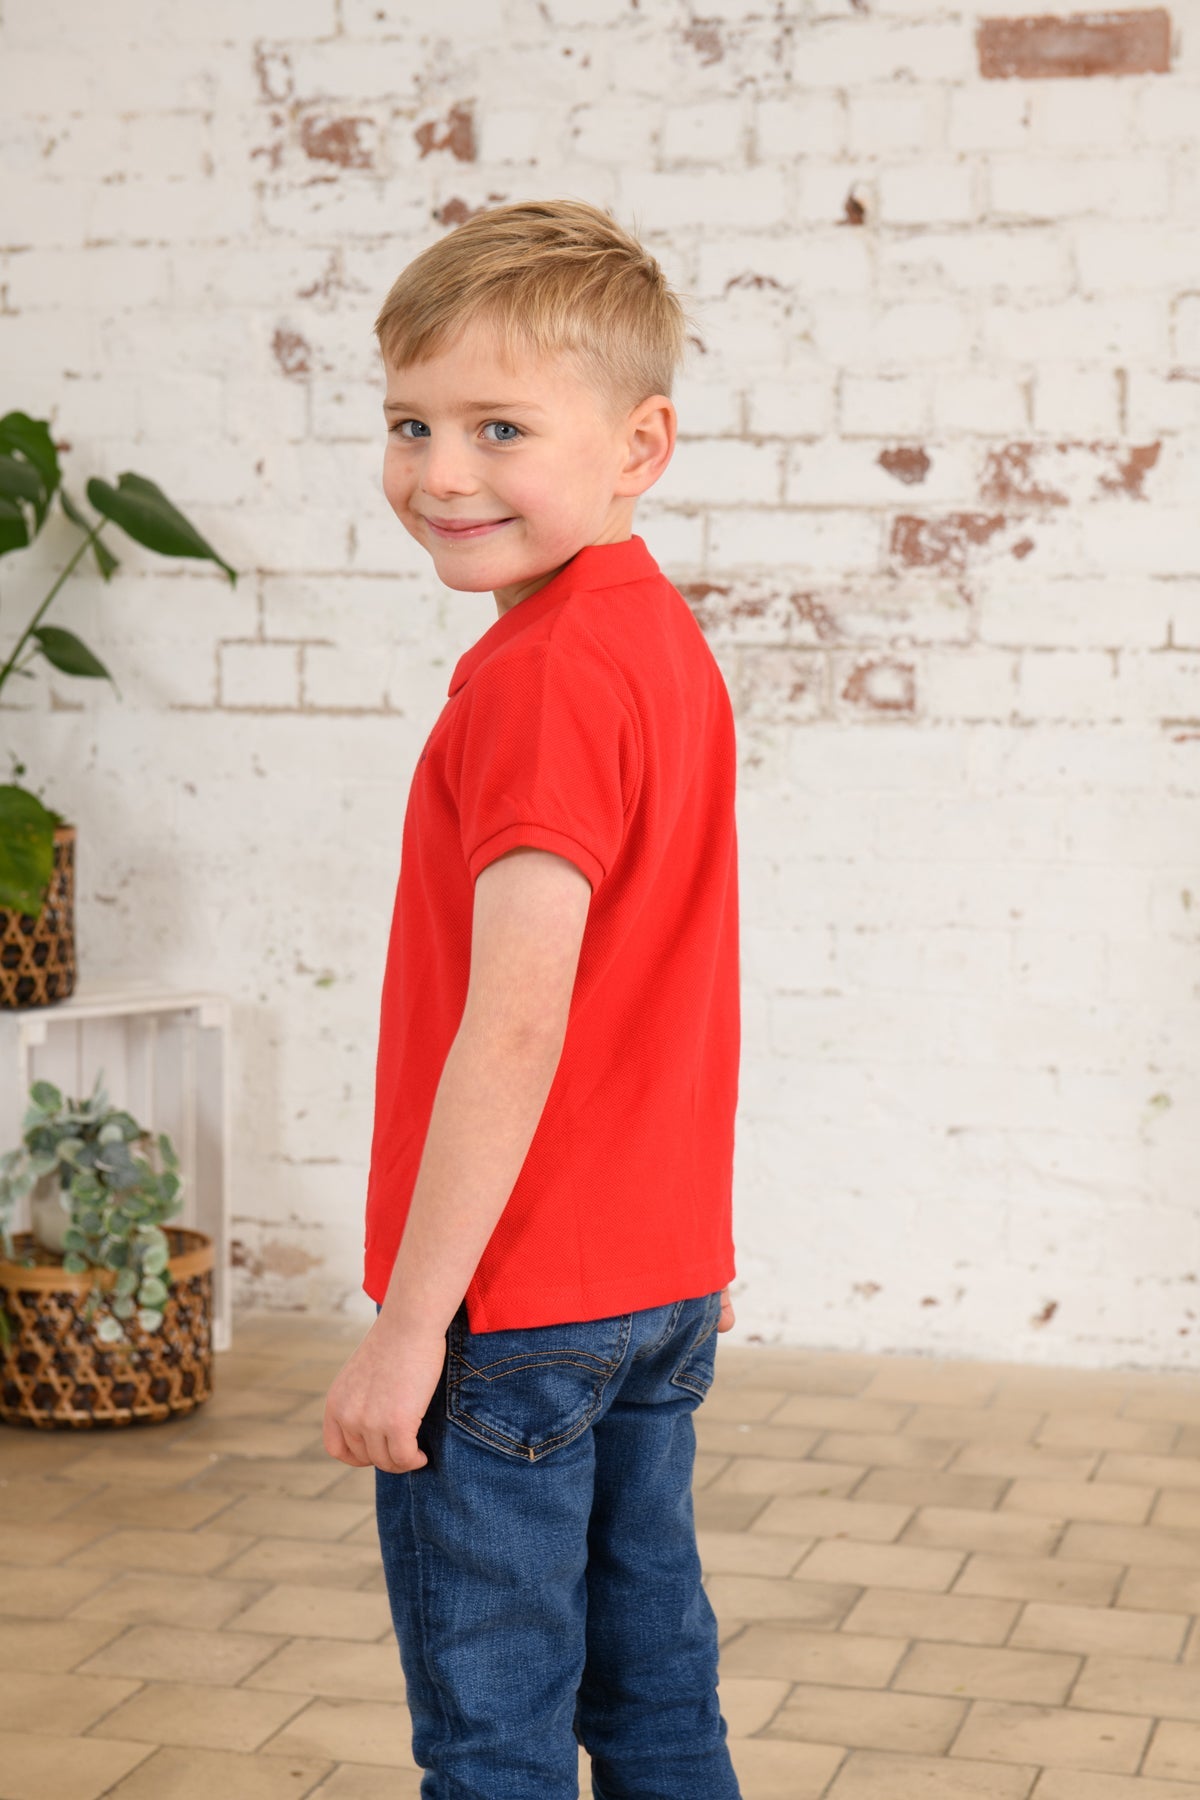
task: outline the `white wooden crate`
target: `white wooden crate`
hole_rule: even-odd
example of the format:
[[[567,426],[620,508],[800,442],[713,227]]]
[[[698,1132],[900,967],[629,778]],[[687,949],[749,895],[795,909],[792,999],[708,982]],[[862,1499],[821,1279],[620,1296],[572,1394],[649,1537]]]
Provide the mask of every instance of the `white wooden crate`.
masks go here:
[[[109,1099],[154,1132],[167,1132],[179,1157],[183,1208],[170,1222],[205,1232],[213,1239],[213,1344],[218,1351],[231,1347],[232,1293],[230,1266],[229,1112],[227,1040],[230,1002],[212,993],[167,991],[150,983],[80,981],[70,998],[46,1007],[0,1012],[0,1152],[17,1147],[31,1083],[47,1079],[71,1097],[86,1098],[101,1071]],[[17,1208],[13,1229],[29,1229],[28,1199]]]

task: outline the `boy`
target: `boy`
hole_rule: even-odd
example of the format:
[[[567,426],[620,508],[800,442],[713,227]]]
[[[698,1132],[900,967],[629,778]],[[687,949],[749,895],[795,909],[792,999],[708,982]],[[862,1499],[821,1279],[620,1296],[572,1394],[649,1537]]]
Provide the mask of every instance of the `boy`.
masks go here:
[[[375,322],[388,380],[384,494],[450,589],[494,592],[499,617],[460,658],[411,782],[382,1000],[363,1280],[378,1317],[329,1390],[322,1437],[331,1456],[374,1469],[380,1544],[425,1800],[575,1800],[580,1740],[590,1754],[597,1800],[738,1800],[717,1694],[717,1623],[701,1584],[691,1499],[696,1409],[713,1378],[716,1331],[732,1326],[731,1176],[739,1042],[734,726],[724,681],[692,614],[631,528],[636,499],[664,472],[675,444],[671,383],[684,346],[684,314],[655,260],[595,207],[563,201],[502,206],[476,215],[402,271]]]

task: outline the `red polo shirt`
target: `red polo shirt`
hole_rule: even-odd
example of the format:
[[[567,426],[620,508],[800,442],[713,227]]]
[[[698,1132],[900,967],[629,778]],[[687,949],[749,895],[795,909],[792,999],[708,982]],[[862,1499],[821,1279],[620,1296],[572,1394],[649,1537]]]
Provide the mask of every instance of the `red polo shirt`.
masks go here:
[[[722,673],[686,603],[637,537],[584,548],[543,588],[499,617],[461,658],[412,780],[404,824],[399,879],[382,991],[374,1124],[366,1212],[365,1291],[382,1302],[399,1246],[444,1060],[461,1020],[468,983],[474,880],[491,861],[517,845],[549,849],[576,864],[593,887],[562,1054],[525,1162],[464,1296],[472,1332],[588,1320],[704,1295],[728,1284],[735,1274],[731,1192],[740,1035],[734,720]]]

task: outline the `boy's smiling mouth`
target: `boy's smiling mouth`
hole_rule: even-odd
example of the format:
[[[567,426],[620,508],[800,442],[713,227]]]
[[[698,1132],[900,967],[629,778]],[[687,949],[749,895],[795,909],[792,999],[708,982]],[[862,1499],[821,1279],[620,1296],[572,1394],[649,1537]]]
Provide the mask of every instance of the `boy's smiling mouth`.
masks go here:
[[[512,522],[510,517],[495,520],[463,521],[437,520],[425,514],[425,522],[438,537],[454,541],[479,538],[507,523]]]

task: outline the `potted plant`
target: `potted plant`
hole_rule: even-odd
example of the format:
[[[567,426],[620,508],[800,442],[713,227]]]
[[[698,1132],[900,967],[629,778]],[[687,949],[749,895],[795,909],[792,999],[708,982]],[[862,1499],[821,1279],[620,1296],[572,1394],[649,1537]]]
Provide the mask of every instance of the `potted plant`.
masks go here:
[[[236,584],[236,573],[151,480],[128,471],[118,475],[116,488],[96,477],[86,482],[87,499],[101,518],[93,524],[62,486],[58,452],[47,422],[14,410],[0,418],[0,555],[28,546],[43,528],[56,496],[69,522],[85,534],[0,667],[0,696],[11,678],[33,679],[32,665],[40,657],[58,671],[75,677],[113,679],[106,667],[72,631],[41,623],[52,601],[90,548],[102,579],[109,581],[120,564],[100,535],[107,523],[115,524],[138,544],[164,555],[207,559],[219,565]],[[75,826],[16,781],[0,786],[0,1009],[47,1005],[68,997],[75,985],[73,910]],[[24,775],[25,766],[14,759],[13,775]]]
[[[204,1233],[164,1225],[181,1207],[178,1160],[167,1134],[154,1135],[127,1112],[111,1105],[99,1074],[89,1099],[71,1100],[47,1080],[32,1084],[20,1145],[0,1156],[0,1420],[41,1426],[119,1424],[156,1420],[190,1411],[211,1394],[212,1243]],[[30,1196],[33,1231],[13,1234],[12,1211],[23,1197]]]

